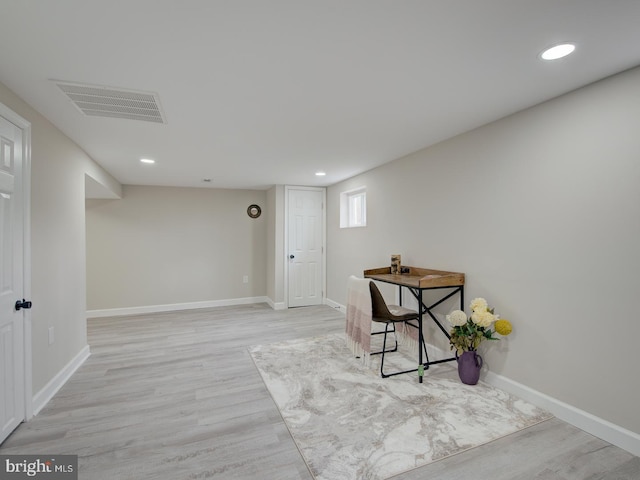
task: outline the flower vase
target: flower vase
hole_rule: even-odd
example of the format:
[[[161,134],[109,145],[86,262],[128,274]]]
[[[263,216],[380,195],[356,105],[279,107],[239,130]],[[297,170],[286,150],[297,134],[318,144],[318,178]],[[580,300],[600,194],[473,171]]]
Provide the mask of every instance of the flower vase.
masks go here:
[[[480,371],[483,364],[483,358],[475,351],[466,351],[457,357],[459,378],[462,382],[469,385],[474,385],[478,383],[480,374]]]

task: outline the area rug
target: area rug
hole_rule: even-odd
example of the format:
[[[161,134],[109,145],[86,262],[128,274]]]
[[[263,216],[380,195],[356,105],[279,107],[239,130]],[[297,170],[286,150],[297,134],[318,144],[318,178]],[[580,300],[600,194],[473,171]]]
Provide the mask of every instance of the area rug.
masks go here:
[[[509,394],[484,383],[469,387],[461,383],[454,368],[448,364],[433,366],[425,372],[424,383],[418,383],[417,374],[405,374],[383,379],[374,365],[367,367],[352,355],[346,344],[343,334],[325,336],[250,347],[249,351],[290,432],[312,475],[318,480],[382,480],[491,441],[551,418],[549,413]],[[412,360],[405,355],[398,352],[385,356],[385,372],[391,356],[406,363]]]

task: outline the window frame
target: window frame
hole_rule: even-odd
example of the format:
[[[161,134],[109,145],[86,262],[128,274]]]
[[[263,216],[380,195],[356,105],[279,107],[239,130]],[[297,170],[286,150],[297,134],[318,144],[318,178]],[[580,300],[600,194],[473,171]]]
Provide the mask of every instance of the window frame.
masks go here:
[[[366,186],[363,186],[340,193],[340,228],[359,228],[367,226]],[[357,205],[358,200],[360,200],[360,205]]]

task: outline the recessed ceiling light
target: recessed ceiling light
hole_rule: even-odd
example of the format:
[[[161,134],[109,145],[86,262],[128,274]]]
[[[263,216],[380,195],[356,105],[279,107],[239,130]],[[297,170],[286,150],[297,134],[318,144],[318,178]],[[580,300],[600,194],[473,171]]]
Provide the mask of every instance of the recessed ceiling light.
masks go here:
[[[155,160],[146,158],[142,158],[141,157],[140,162],[148,164],[154,164],[155,162]]]
[[[562,58],[572,53],[576,48],[575,44],[569,43],[562,43],[554,46],[546,50],[541,53],[540,57],[545,60],[553,60],[557,59]]]
[[[319,171],[314,174],[317,176],[325,176],[326,174],[326,173],[322,171]]]

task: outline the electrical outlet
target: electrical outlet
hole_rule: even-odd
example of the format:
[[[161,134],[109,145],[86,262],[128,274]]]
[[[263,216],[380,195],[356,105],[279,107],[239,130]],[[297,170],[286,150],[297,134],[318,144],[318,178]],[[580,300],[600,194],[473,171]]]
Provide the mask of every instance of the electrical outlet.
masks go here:
[[[54,331],[54,327],[52,325],[48,330],[48,344],[51,345],[54,343],[55,339]]]
[[[249,279],[248,275],[244,275],[242,280],[245,284],[249,283]]]

